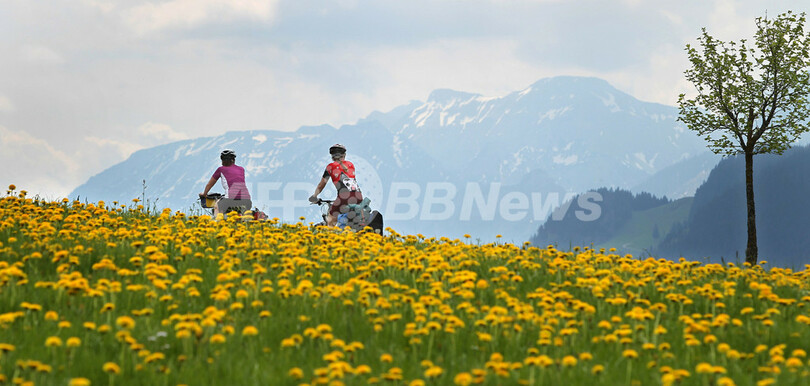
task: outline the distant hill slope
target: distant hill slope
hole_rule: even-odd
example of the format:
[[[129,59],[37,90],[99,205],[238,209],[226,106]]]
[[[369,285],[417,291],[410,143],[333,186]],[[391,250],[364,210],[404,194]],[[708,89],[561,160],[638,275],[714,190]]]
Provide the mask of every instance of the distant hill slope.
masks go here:
[[[563,213],[558,212],[551,215],[530,240],[534,245],[543,246],[551,244],[564,248],[571,246],[602,246],[610,242],[620,243],[620,245],[606,245],[610,247],[619,247],[623,244],[634,242],[633,252],[649,246],[644,240],[647,236],[651,237],[659,219],[654,215],[663,216],[669,213],[667,210],[649,211],[670,206],[672,202],[666,198],[659,198],[646,193],[634,194],[626,190],[601,188],[593,192],[577,196],[566,203],[571,207],[562,207]],[[668,220],[657,226],[665,231],[672,227]]]
[[[637,193],[646,192],[658,196],[667,196],[668,198],[675,199],[694,196],[696,191],[707,179],[711,171],[720,161],[722,157],[707,150],[695,156],[688,158],[666,167],[646,179],[637,185],[630,188],[630,190]]]
[[[780,266],[802,268],[804,264],[810,264],[810,181],[810,147],[797,147],[787,151],[784,155],[757,155],[754,159],[754,180],[759,258]],[[688,219],[682,226],[674,228],[653,252],[658,256],[669,257],[683,256],[692,259],[702,259],[708,257],[716,263],[722,258],[727,261],[744,260],[747,238],[746,213],[746,202],[744,186],[744,161],[741,156],[723,159],[711,173],[706,183],[697,190]]]
[[[691,208],[693,197],[685,197],[656,207],[632,212],[631,217],[624,225],[615,230],[610,239],[601,243],[595,247],[616,248],[619,253],[641,257],[650,256],[658,245],[671,230],[687,219]]]

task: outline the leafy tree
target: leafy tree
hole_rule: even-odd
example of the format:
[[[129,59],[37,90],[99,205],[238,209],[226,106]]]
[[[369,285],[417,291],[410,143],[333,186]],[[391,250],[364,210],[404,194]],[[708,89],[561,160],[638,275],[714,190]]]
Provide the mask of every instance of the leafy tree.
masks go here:
[[[691,100],[681,93],[679,100],[680,115],[678,119],[707,140],[709,148],[716,153],[727,155],[743,154],[745,159],[748,240],[746,250],[746,262],[756,264],[758,256],[753,181],[753,155],[768,153],[783,154],[808,128],[807,119],[810,115],[807,97],[810,92],[810,76],[807,71],[810,61],[810,36],[804,33],[805,13],[795,14],[789,11],[772,19],[760,17],[756,19],[757,28],[752,46],[744,39],[725,43],[710,36],[704,27],[698,40],[701,50],[689,45],[685,47],[692,66],[684,74],[695,87],[698,95]]]

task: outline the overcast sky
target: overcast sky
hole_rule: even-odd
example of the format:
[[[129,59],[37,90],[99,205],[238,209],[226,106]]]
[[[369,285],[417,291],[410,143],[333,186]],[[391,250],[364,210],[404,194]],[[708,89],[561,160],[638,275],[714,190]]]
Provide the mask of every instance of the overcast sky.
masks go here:
[[[524,88],[542,78],[560,75],[598,76],[639,99],[674,105],[678,94],[691,89],[682,77],[687,65],[683,47],[695,41],[702,27],[723,41],[752,37],[755,17],[810,9],[810,0],[729,1],[577,0],[170,0],[166,1],[102,0],[1,0],[0,5],[0,183],[1,190],[10,183],[53,199],[62,197],[91,176],[128,157],[133,151],[182,139],[218,135],[227,131],[260,129],[294,130],[303,125],[351,123],[375,110],[386,111],[413,100],[424,100],[434,88],[448,88],[496,97]]]

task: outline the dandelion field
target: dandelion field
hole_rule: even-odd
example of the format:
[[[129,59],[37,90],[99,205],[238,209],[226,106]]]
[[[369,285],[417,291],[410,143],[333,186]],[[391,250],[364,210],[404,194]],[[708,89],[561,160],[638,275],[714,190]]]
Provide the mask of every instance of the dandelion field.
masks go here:
[[[635,258],[587,248],[569,251],[499,243],[476,245],[469,240],[427,239],[421,236],[360,234],[301,224],[212,219],[167,211],[153,214],[136,205],[42,201],[11,190],[0,201],[0,383],[51,385],[196,385],[485,384],[734,385],[803,384],[810,382],[810,269],[797,272],[787,269],[726,265]]]

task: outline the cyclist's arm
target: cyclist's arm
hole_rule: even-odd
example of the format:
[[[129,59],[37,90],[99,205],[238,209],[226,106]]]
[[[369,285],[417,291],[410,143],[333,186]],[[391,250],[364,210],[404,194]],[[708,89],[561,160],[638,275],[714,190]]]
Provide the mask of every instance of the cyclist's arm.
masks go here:
[[[213,177],[213,175],[205,187],[204,191],[199,195],[202,196],[207,196],[207,195],[209,191],[215,184],[218,179],[217,177]]]
[[[315,192],[312,196],[316,197],[320,194],[325,187],[329,180],[329,177],[323,177],[317,186]]]

